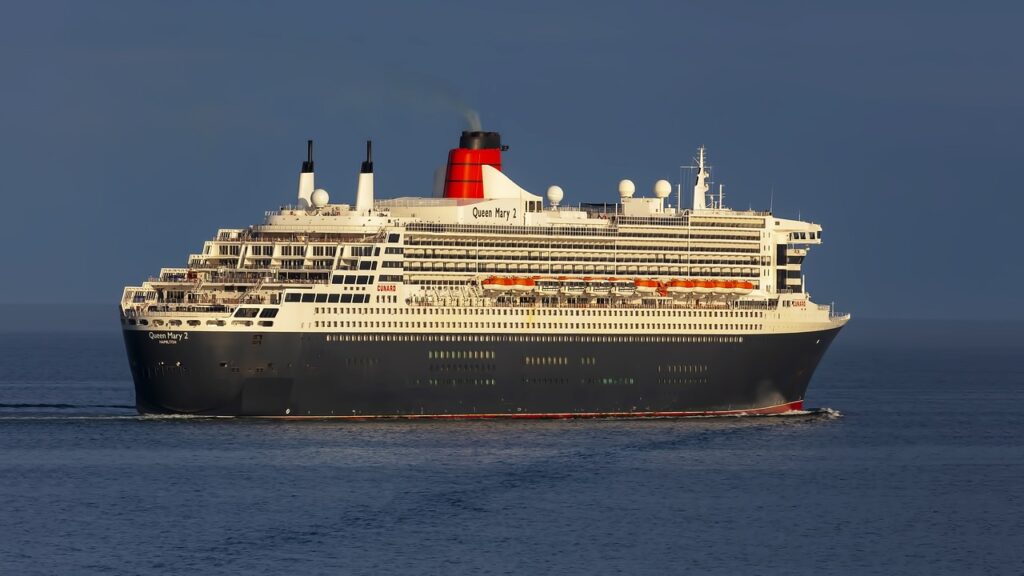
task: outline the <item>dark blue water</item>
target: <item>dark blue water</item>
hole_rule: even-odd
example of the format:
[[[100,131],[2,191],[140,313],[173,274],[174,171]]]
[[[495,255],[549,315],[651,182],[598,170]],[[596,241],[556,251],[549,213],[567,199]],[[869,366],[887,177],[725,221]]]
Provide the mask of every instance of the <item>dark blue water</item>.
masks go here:
[[[802,416],[643,421],[301,423],[136,417],[121,343],[117,334],[0,335],[0,574],[112,573],[381,574],[667,574],[1019,574],[1024,572],[1024,353],[1018,345],[980,344],[972,340],[913,346],[839,337],[813,381],[808,404],[821,410]]]

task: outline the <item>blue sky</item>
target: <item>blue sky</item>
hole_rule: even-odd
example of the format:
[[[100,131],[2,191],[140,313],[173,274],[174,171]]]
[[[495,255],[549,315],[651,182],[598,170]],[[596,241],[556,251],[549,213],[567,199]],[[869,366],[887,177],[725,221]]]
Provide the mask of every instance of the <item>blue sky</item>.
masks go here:
[[[781,217],[801,216],[825,225],[825,244],[813,250],[806,264],[811,294],[862,317],[1024,319],[1019,291],[1024,275],[1018,261],[1024,121],[1023,41],[1018,29],[1024,9],[1013,3],[891,3],[715,2],[562,3],[523,1],[423,3],[69,2],[10,3],[0,24],[0,181],[7,208],[1,233],[5,262],[0,303],[116,303],[123,285],[137,283],[165,266],[180,266],[220,227],[243,227],[261,220],[263,211],[292,200],[306,138],[317,140],[317,180],[338,201],[352,201],[364,139],[374,139],[378,197],[430,194],[432,176],[465,125],[459,107],[478,109],[486,129],[499,130],[512,149],[505,156],[505,172],[535,193],[560,184],[568,202],[614,200],[617,180],[630,177],[644,193],[661,177],[675,182],[700,143],[708,146],[716,180],[726,185],[727,203],[739,208],[772,206]]]

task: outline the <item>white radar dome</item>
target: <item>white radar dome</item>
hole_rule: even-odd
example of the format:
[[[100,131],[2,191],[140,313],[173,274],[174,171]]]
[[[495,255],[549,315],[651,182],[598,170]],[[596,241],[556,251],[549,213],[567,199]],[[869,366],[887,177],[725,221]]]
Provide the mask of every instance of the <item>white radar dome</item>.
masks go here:
[[[323,207],[327,205],[329,201],[329,195],[325,189],[320,188],[315,190],[314,190],[311,196],[311,204],[315,207],[319,208]]]
[[[671,184],[666,180],[662,179],[657,181],[654,186],[654,194],[656,198],[662,199],[667,198],[671,193]]]
[[[619,194],[621,198],[629,198],[633,196],[635,192],[635,186],[632,180],[624,179],[619,182],[618,188]]]
[[[564,193],[562,188],[556,185],[548,187],[546,196],[548,200],[552,206],[558,206],[564,197]]]

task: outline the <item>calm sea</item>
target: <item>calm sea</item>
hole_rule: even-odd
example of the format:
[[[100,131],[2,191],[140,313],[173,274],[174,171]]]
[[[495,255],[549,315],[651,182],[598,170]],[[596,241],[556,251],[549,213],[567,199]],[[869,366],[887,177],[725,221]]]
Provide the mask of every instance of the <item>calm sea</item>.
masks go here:
[[[0,574],[164,573],[327,574],[1021,574],[1024,570],[1024,352],[1015,326],[973,335],[970,328],[905,325],[841,334],[816,375],[808,395],[809,414],[796,416],[645,421],[294,423],[217,419],[137,418],[121,340],[115,332],[63,334],[0,334]]]

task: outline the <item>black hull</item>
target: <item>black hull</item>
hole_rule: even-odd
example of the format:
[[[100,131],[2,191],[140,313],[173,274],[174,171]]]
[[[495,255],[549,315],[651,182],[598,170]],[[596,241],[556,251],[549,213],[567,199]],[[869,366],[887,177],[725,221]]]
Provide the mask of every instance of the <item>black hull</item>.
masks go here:
[[[769,413],[801,408],[808,381],[839,328],[815,332],[771,335],[713,336],[564,336],[426,335],[402,337],[391,335],[330,335],[311,333],[233,333],[124,330],[124,336],[135,387],[137,408],[140,413],[287,417],[517,417],[678,416],[694,414]]]

